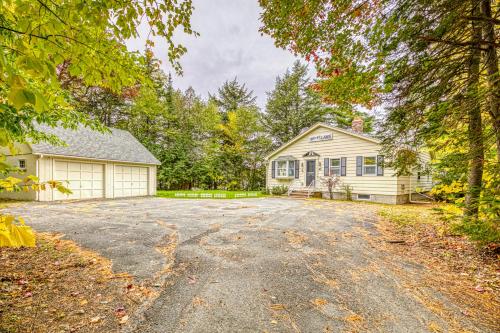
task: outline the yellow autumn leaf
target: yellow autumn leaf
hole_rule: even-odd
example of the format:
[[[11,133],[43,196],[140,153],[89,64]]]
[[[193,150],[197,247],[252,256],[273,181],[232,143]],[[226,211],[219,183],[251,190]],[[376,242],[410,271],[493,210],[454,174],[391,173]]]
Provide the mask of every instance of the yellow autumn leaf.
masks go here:
[[[36,242],[35,240],[35,236],[31,228],[25,225],[24,219],[20,217],[18,219],[19,225],[14,224],[15,217],[11,215],[0,215],[0,247],[34,247]]]

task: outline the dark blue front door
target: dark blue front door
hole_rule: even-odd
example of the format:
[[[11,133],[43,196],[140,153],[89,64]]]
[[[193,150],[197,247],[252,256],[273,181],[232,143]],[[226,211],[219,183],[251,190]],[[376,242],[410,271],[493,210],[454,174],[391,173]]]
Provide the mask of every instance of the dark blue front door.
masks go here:
[[[314,160],[307,160],[306,163],[306,186],[309,186],[315,179],[316,161]]]

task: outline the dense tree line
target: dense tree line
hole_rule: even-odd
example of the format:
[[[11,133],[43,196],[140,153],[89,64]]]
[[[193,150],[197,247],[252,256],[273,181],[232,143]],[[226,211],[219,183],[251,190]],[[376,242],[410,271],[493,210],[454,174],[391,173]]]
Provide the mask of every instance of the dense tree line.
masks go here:
[[[98,121],[104,125],[128,130],[152,152],[161,162],[158,172],[158,184],[160,189],[188,189],[195,188],[218,189],[263,189],[265,185],[265,156],[272,150],[296,136],[304,129],[318,122],[328,122],[341,126],[350,126],[351,119],[356,115],[364,115],[369,125],[371,118],[359,112],[345,112],[323,103],[319,95],[309,87],[314,83],[308,78],[306,65],[297,62],[281,76],[276,79],[276,86],[268,95],[266,110],[259,110],[253,92],[235,78],[227,81],[204,101],[192,88],[182,91],[175,88],[171,76],[165,74],[151,52],[147,51],[141,71],[149,80],[149,84],[139,84],[123,88],[119,93],[97,86],[87,86],[68,72],[64,66],[60,67],[59,78],[71,93],[76,110]]]

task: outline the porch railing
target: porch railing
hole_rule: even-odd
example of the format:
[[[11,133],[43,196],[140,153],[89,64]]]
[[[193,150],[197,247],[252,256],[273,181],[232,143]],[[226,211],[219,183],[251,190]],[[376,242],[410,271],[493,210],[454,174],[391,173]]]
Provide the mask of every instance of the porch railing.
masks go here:
[[[307,197],[308,199],[315,188],[315,180],[312,180],[312,181],[307,188]]]
[[[291,194],[297,186],[301,184],[300,181],[296,180],[294,180],[290,186],[288,188],[287,195],[290,196]]]

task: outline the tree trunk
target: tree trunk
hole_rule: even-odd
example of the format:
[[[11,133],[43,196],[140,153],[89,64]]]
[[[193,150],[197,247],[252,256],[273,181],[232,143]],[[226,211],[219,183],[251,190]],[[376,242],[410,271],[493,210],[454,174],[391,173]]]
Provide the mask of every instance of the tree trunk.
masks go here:
[[[481,108],[479,101],[479,81],[481,52],[480,48],[481,30],[481,25],[476,21],[472,21],[471,26],[472,30],[471,35],[472,40],[469,57],[467,103],[468,115],[468,121],[469,159],[470,161],[468,179],[468,191],[465,198],[466,210],[466,216],[477,219],[482,184],[484,153],[482,130]],[[479,9],[476,0],[471,0],[472,8],[472,16],[478,16]]]
[[[490,43],[486,48],[483,53],[488,77],[487,78],[489,89],[489,112],[493,122],[493,128],[495,133],[497,152],[497,161],[500,162],[500,80],[498,64],[498,57],[496,49],[493,43],[495,43],[495,27],[493,21],[487,19],[492,19],[491,0],[481,0],[481,14],[485,19],[482,24],[483,38]]]

